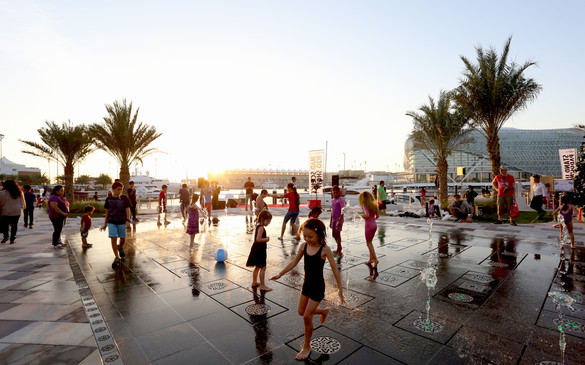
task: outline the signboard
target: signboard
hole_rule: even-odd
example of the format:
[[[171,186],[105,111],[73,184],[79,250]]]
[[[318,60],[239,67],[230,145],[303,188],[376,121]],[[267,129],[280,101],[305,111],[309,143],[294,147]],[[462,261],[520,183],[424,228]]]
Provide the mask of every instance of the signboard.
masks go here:
[[[571,148],[569,149],[559,149],[559,154],[562,172],[562,179],[573,179],[576,166],[577,148]]]
[[[559,192],[563,191],[572,192],[574,189],[574,180],[570,179],[571,180],[554,180],[554,190],[555,192]]]
[[[323,150],[313,150],[309,152],[309,185],[311,194],[322,194],[323,190]]]

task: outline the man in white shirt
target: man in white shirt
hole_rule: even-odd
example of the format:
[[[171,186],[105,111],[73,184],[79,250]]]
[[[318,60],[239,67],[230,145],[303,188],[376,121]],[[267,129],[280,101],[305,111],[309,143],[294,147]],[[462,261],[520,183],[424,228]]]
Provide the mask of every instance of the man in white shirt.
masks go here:
[[[533,175],[532,195],[532,199],[530,205],[531,208],[537,211],[538,215],[537,219],[542,219],[545,213],[546,212],[542,209],[543,199],[547,194],[547,190],[545,185],[540,181],[540,175]]]

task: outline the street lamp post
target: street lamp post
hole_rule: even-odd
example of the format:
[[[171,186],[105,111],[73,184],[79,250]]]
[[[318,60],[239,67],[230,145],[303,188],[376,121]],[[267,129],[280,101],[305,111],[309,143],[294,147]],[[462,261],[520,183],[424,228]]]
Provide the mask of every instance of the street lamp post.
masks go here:
[[[344,159],[343,162],[344,160],[343,167],[344,172],[346,167],[345,161],[346,163],[346,154],[347,153],[343,152]]]

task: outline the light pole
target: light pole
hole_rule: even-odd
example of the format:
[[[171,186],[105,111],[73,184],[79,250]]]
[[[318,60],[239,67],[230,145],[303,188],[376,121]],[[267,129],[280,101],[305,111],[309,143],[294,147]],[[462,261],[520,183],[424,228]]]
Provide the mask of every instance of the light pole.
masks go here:
[[[343,170],[347,169],[346,168],[346,163],[345,165],[346,159],[346,154],[347,153],[343,152],[344,161],[343,166]]]

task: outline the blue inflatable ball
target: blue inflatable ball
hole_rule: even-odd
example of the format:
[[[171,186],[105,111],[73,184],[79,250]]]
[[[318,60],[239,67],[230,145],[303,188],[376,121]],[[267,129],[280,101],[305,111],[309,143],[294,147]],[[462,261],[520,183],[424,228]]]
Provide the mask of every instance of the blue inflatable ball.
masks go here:
[[[218,262],[224,262],[226,259],[227,261],[228,254],[227,250],[222,248],[221,248],[217,250],[216,253],[215,257]]]

